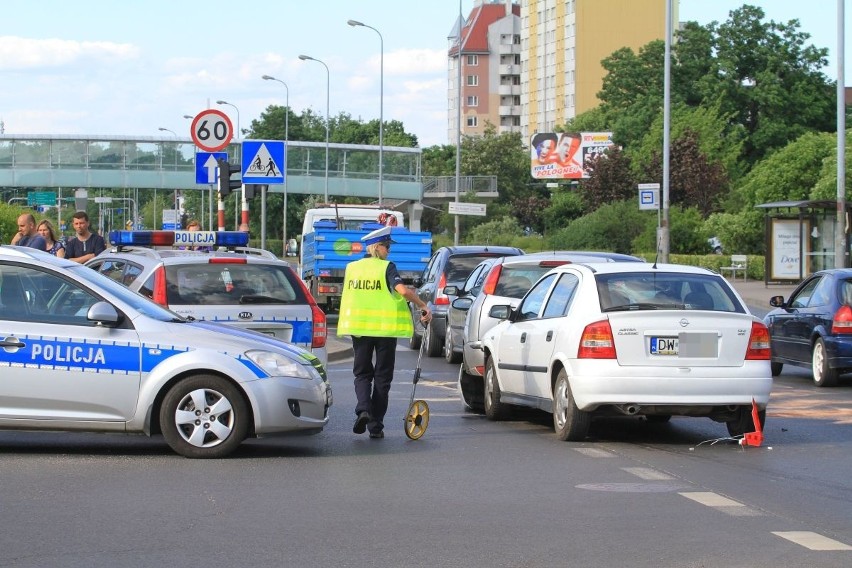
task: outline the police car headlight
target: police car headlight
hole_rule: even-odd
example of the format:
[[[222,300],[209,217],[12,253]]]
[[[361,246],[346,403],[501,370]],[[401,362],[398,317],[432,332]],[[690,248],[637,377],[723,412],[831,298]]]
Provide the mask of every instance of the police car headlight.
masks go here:
[[[286,376],[311,380],[320,377],[316,370],[311,366],[299,361],[290,358],[285,355],[279,353],[259,350],[245,352],[247,357],[271,376]]]

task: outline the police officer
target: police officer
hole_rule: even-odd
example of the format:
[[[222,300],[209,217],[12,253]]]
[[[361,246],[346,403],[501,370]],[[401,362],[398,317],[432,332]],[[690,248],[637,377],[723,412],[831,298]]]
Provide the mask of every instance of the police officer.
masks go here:
[[[388,396],[394,370],[397,337],[412,337],[413,327],[407,302],[413,302],[422,313],[421,321],[426,325],[431,319],[431,312],[426,303],[404,284],[394,263],[386,260],[392,243],[390,227],[382,227],[361,238],[367,249],[367,257],[349,264],[346,268],[338,324],[338,335],[351,335],[354,354],[353,373],[357,402],[355,410],[356,418],[352,431],[359,435],[369,429],[370,438],[379,439],[384,438],[383,421],[388,405]]]

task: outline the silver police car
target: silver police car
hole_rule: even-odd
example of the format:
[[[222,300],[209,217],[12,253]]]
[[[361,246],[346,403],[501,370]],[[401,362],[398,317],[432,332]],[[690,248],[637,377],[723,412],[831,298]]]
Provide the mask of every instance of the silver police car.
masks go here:
[[[111,231],[108,237],[113,246],[85,264],[151,299],[157,303],[185,317],[225,323],[233,326],[260,332],[311,351],[323,364],[327,364],[327,324],[325,314],[291,266],[266,250],[244,247],[248,242],[248,234],[244,232],[222,231]]]
[[[245,438],[290,433],[320,433],[328,422],[333,397],[321,363],[308,351],[255,332],[211,322],[192,321],[162,307],[88,267],[29,248],[0,246],[0,430],[91,431],[160,434],[179,455],[195,458],[218,458],[230,454]]]

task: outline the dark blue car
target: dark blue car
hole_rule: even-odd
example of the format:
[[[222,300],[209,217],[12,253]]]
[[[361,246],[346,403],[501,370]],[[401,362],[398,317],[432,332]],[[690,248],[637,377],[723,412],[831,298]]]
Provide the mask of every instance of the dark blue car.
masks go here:
[[[775,309],[768,313],[764,320],[769,330],[771,339],[771,367],[773,376],[780,374],[784,364],[811,367],[814,384],[819,387],[836,386],[839,375],[852,370],[852,269],[829,269],[817,272],[806,278],[793,292],[786,302],[782,296],[773,296],[769,302]]]

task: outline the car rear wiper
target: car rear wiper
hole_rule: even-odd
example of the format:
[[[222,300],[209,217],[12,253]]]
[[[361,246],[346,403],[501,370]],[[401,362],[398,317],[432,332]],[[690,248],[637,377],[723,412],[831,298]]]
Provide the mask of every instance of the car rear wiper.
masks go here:
[[[602,312],[624,311],[637,310],[651,310],[666,309],[670,306],[663,306],[659,304],[651,303],[632,303],[628,304],[618,305],[602,309]]]

